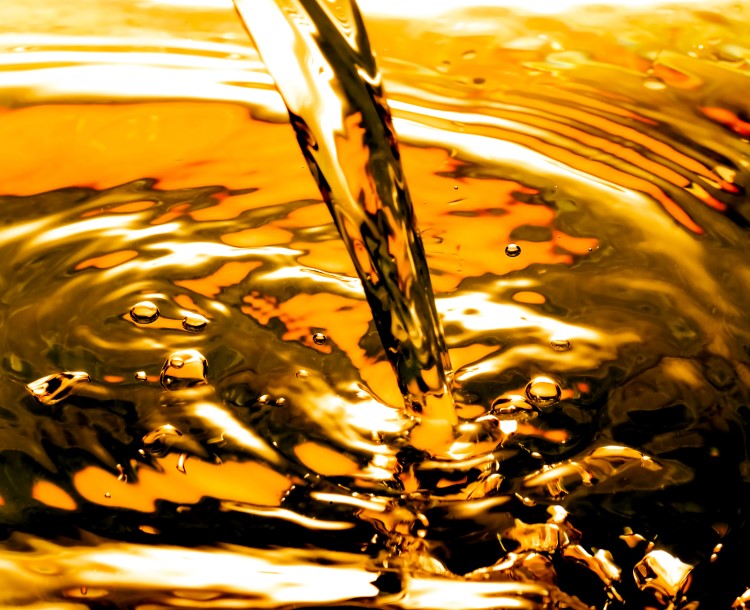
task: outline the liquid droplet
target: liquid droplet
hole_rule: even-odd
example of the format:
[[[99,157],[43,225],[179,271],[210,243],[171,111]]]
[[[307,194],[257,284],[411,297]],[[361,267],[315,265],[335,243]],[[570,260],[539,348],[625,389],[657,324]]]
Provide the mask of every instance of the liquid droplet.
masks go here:
[[[35,399],[41,403],[47,405],[53,405],[63,400],[73,393],[81,385],[90,381],[90,376],[84,372],[64,372],[58,374],[50,375],[39,379],[26,385],[26,388]]]
[[[326,343],[327,341],[327,336],[322,333],[315,333],[313,336],[313,342],[318,345],[322,345]]]
[[[182,321],[182,325],[185,330],[192,332],[200,332],[206,328],[208,321],[205,317],[197,313],[190,313],[184,317]]]
[[[635,567],[633,573],[636,584],[641,590],[648,589],[653,589],[661,595],[668,599],[674,599],[689,586],[689,576],[693,567],[684,563],[666,551],[660,550],[650,551]]]
[[[561,388],[555,380],[549,377],[543,376],[539,376],[531,380],[526,387],[525,393],[529,401],[537,406],[549,406],[559,401],[561,396]]]
[[[130,316],[136,323],[143,324],[150,324],[157,320],[159,316],[159,311],[157,306],[153,303],[149,301],[142,301],[133,306],[130,311]]]
[[[108,499],[111,498],[111,493],[109,492],[105,492],[104,497]]]
[[[180,431],[170,424],[166,424],[145,435],[142,440],[145,452],[155,457],[162,457],[168,453],[171,447],[182,435]]]
[[[303,369],[301,369],[296,372],[296,377],[299,379],[305,380],[306,379],[310,376],[309,372]]]
[[[567,351],[571,349],[571,344],[569,340],[565,339],[555,339],[550,342],[551,347],[556,351]]]
[[[141,381],[146,381],[147,379],[147,375],[145,371],[137,371],[134,376],[136,380]]]
[[[208,366],[206,358],[201,353],[196,350],[183,350],[171,354],[164,365],[161,372],[160,378],[162,386],[166,389],[171,390],[178,390],[208,383],[206,378]]]
[[[512,244],[507,245],[505,249],[505,254],[509,257],[515,257],[519,256],[521,252],[521,247],[516,244]]]

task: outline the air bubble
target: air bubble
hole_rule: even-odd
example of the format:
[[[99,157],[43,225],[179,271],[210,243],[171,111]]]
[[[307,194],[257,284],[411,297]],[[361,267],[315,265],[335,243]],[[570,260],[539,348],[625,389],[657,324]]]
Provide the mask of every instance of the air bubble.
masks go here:
[[[146,381],[147,379],[147,375],[145,371],[137,371],[134,376],[137,381]]]
[[[172,390],[178,390],[208,383],[206,378],[208,366],[206,358],[201,353],[196,350],[183,350],[171,354],[163,366],[160,377],[161,384],[165,389]]]
[[[155,457],[162,457],[168,453],[171,447],[182,435],[180,431],[170,424],[166,424],[145,435],[142,440],[145,452]]]
[[[130,316],[136,323],[143,324],[150,324],[157,320],[159,316],[159,311],[157,306],[153,302],[147,301],[142,301],[133,306],[130,311]]]
[[[281,407],[285,405],[286,404],[286,400],[284,397],[280,397],[275,400],[275,405]]]
[[[531,380],[527,385],[525,390],[526,396],[530,402],[537,406],[549,406],[559,401],[561,397],[561,388],[555,380],[549,377],[543,376],[539,376]]]
[[[318,345],[322,345],[326,343],[327,341],[327,336],[322,333],[315,333],[313,336],[313,342]]]
[[[190,313],[184,317],[182,321],[182,325],[185,330],[192,332],[200,332],[206,328],[208,321],[205,317],[197,313]]]
[[[27,391],[39,402],[46,405],[53,405],[63,400],[76,391],[79,386],[90,381],[90,376],[84,372],[65,372],[57,374],[51,375],[39,379],[26,385]]]
[[[299,369],[295,374],[298,379],[302,379],[303,380],[309,378],[310,374],[309,372],[303,369]]]
[[[521,248],[517,244],[511,243],[506,246],[505,250],[505,254],[509,257],[515,257],[519,256],[521,252]]]
[[[264,395],[259,396],[257,400],[258,403],[264,405],[268,403],[271,397],[267,394],[262,394]]]
[[[551,347],[556,351],[567,351],[571,349],[571,344],[569,340],[565,339],[555,339],[550,342]]]

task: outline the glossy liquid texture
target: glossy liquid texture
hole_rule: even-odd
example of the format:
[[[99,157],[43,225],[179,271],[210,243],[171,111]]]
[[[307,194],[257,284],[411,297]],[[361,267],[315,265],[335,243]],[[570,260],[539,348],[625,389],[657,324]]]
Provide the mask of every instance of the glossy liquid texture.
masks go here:
[[[358,7],[353,0],[324,1],[310,0],[235,0],[235,4],[285,102],[302,151],[348,251],[367,298],[385,352],[394,369],[407,409],[418,417],[449,429],[457,422],[451,391],[451,364],[435,306],[428,268],[401,162],[397,141],[382,83]]]
[[[402,411],[403,397],[381,345],[360,281],[297,145],[282,101],[229,4],[113,4],[94,14],[89,3],[65,2],[28,14],[26,4],[0,4],[0,22],[15,25],[0,37],[5,52],[0,73],[0,214],[2,378],[0,412],[0,606],[68,608],[380,607],[385,608],[746,608],[748,487],[750,214],[746,196],[750,148],[745,105],[748,9],[739,4],[661,9],[583,9],[541,14],[522,6],[421,15],[363,3],[364,18],[385,82],[461,400],[450,459],[433,460],[410,442],[414,424]]]

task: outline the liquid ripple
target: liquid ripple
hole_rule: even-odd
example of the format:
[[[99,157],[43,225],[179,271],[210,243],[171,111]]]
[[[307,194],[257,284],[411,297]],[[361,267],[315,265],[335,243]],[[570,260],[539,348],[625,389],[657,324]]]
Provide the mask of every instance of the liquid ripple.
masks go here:
[[[749,584],[741,563],[748,536],[743,498],[750,478],[747,445],[750,329],[745,314],[750,274],[747,201],[746,8],[589,10],[546,17],[507,10],[464,10],[420,21],[365,15],[384,74],[461,397],[459,412],[466,422],[455,468],[413,453],[407,442],[412,423],[400,415],[400,395],[375,333],[361,288],[283,116],[283,106],[228,8],[202,8],[193,18],[194,42],[166,41],[155,12],[148,40],[124,31],[104,45],[120,22],[115,8],[97,39],[46,37],[24,42],[30,50],[5,54],[0,72],[0,134],[7,145],[0,152],[1,363],[0,424],[4,605],[64,607],[104,600],[124,608],[148,598],[160,607],[355,605],[408,608],[574,607],[665,607],[693,602],[727,609]],[[24,387],[67,372],[90,376],[54,403],[40,401]],[[527,383],[542,375],[560,385],[559,400],[519,411],[502,407],[526,399]],[[206,358],[205,382],[166,390],[159,381],[165,363],[170,375],[201,361]],[[143,301],[159,309],[148,324],[130,314]],[[71,35],[86,24],[57,14],[61,30]],[[3,32],[6,48],[22,46],[20,35]],[[196,581],[196,564],[212,571]]]

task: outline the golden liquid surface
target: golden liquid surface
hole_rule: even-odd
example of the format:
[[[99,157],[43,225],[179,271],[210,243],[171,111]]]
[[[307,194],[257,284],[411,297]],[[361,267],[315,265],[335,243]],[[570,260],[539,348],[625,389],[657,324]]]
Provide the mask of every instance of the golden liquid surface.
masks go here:
[[[294,138],[281,100],[229,5],[89,2],[3,3],[0,36],[0,222],[2,378],[0,382],[0,605],[33,608],[273,608],[365,605],[392,608],[728,608],[745,604],[747,527],[750,262],[747,105],[748,9],[743,3],[640,9],[581,8],[549,14],[522,7],[471,8],[418,16],[362,10],[383,74],[457,383],[474,400],[459,409],[461,418],[495,417],[496,427],[468,427],[455,465],[426,461],[409,447],[400,391],[380,344],[356,274]],[[561,400],[527,409],[526,385],[540,375],[561,386]],[[542,379],[531,394],[555,394]]]

